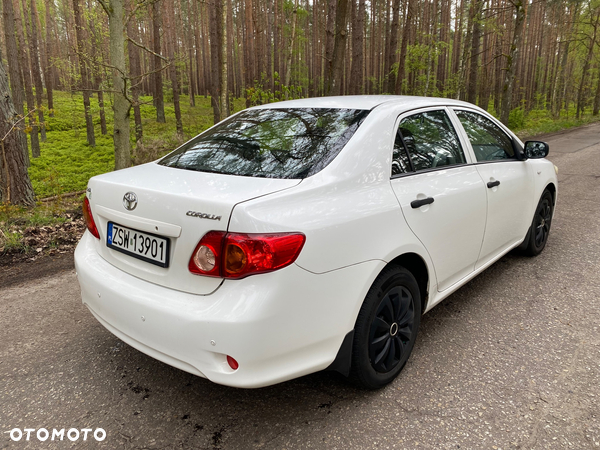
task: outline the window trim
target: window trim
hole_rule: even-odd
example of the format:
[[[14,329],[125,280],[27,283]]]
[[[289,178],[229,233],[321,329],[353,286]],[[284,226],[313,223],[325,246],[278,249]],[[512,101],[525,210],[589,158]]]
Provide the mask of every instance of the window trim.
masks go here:
[[[522,154],[523,150],[523,146],[518,137],[503,124],[490,114],[485,111],[467,107],[465,106],[450,106],[449,109],[455,121],[455,127],[459,127],[461,139],[465,140],[468,145],[470,155],[472,159],[472,164],[477,165],[495,163],[503,163],[513,161],[521,162],[524,160]],[[509,158],[502,160],[490,160],[478,161],[469,138],[456,112],[457,111],[464,111],[480,115],[488,119],[504,133],[510,141],[515,154],[515,158]]]
[[[471,146],[465,147],[461,133],[465,131],[461,128],[457,129],[455,120],[459,120],[448,105],[438,105],[421,108],[416,108],[399,114],[394,123],[394,129],[393,138],[390,149],[390,164],[389,171],[391,180],[407,176],[443,170],[447,170],[460,167],[464,167],[472,164],[474,160],[471,154],[472,150]],[[446,113],[455,132],[464,155],[466,162],[452,165],[418,170],[414,170],[412,160],[404,142],[404,138],[402,136],[402,142],[405,147],[413,171],[394,175],[391,174],[392,169],[394,145],[401,121],[407,117],[426,112],[433,111],[441,111],[447,112]]]
[[[408,176],[412,176],[439,171],[446,170],[451,170],[455,168],[467,167],[473,165],[472,163],[463,163],[459,164],[455,164],[450,166],[444,166],[426,169],[424,169],[417,171],[403,173],[391,176],[389,180],[393,180],[399,178],[403,178]]]

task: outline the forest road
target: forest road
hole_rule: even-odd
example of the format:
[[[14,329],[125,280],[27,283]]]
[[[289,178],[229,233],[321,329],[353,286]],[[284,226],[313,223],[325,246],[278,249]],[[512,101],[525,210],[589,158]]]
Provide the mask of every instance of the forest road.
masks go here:
[[[103,328],[82,305],[74,270],[1,288],[0,293],[0,448],[20,449],[69,448],[196,448],[217,449],[283,448],[346,449],[352,448],[511,449],[600,449],[600,124],[548,137],[551,151],[549,157],[560,169],[558,205],[548,245],[541,256],[533,259],[509,254],[423,317],[416,349],[400,377],[386,388],[374,393],[356,389],[335,373],[319,373],[264,389],[244,390],[220,386],[168,366],[130,348]],[[79,429],[79,440],[38,440],[36,433],[40,429]],[[106,437],[100,444],[89,434],[84,442],[82,429],[105,429]],[[12,440],[10,430],[34,429],[17,442]]]

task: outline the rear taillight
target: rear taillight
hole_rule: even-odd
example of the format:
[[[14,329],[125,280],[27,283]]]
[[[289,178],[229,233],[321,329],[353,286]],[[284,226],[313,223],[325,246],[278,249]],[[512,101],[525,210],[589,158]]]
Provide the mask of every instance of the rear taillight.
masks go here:
[[[210,276],[226,278],[241,278],[254,274],[274,271],[292,264],[298,256],[305,242],[305,235],[300,233],[281,233],[259,234],[228,233],[216,231],[211,231],[202,238],[196,247],[189,261],[189,270],[193,273]]]
[[[86,222],[87,228],[94,237],[100,240],[100,237],[93,217],[90,204],[88,199],[89,198],[85,197],[82,207],[84,217]]]

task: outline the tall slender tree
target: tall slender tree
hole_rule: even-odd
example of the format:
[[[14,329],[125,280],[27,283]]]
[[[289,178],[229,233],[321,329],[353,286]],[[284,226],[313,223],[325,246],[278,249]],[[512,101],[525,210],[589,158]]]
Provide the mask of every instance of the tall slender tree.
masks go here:
[[[151,4],[151,8],[152,12],[151,16],[152,20],[153,36],[154,68],[154,103],[156,110],[157,122],[162,123],[166,122],[165,116],[162,71],[161,44],[161,25],[160,0],[154,0]]]
[[[6,0],[2,3],[3,9],[3,20],[7,55],[7,59],[10,63],[8,67],[10,78],[11,93],[16,113],[21,117],[25,115],[23,103],[24,103],[22,77],[21,75],[15,30],[15,20],[13,4],[11,0]],[[24,151],[25,166],[29,166],[29,157],[26,134],[22,130],[23,127],[16,127],[15,132],[22,141],[21,147]]]
[[[93,120],[91,111],[90,94],[91,89],[88,64],[89,60],[89,56],[86,52],[85,43],[86,42],[84,24],[81,11],[80,0],[72,0],[76,32],[77,47],[80,73],[81,77],[80,84],[83,97],[84,111],[86,126],[86,133],[88,145],[95,148],[95,134]]]
[[[23,205],[32,205],[34,200],[34,193],[28,173],[25,157],[26,151],[23,147],[24,142],[15,131],[17,120],[23,120],[18,118],[10,92],[7,73],[0,54],[0,175],[0,201]]]

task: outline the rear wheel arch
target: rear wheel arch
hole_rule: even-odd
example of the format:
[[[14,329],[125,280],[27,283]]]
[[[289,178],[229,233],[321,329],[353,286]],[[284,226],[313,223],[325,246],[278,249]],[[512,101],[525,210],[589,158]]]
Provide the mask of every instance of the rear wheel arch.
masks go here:
[[[421,315],[426,309],[428,298],[429,276],[429,271],[426,263],[422,257],[416,253],[409,252],[400,255],[396,257],[383,267],[373,278],[372,284],[376,282],[380,275],[388,269],[401,267],[407,270],[413,275],[417,282],[419,289],[421,300]],[[351,371],[352,356],[355,328],[353,328],[345,337],[335,358],[331,365],[326,370],[336,371],[345,376],[349,376]],[[355,322],[358,318],[358,313]]]
[[[418,284],[421,296],[421,313],[423,313],[426,309],[429,298],[428,294],[429,292],[429,271],[427,265],[421,256],[415,253],[405,253],[393,259],[386,267],[386,268],[391,265],[400,266],[405,268],[413,274]]]

